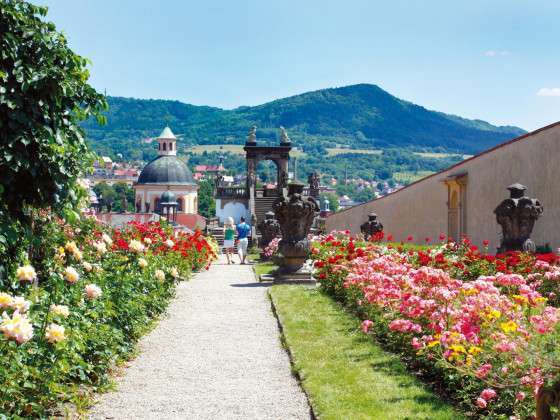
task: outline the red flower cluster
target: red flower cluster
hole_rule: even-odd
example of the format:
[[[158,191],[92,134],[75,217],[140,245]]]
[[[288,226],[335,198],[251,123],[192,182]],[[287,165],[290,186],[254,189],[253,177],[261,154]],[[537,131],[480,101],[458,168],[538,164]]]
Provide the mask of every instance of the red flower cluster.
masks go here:
[[[128,226],[123,230],[116,229],[113,234],[113,249],[128,251],[131,240],[141,241],[145,247],[155,254],[173,252],[178,253],[182,258],[191,259],[192,270],[198,270],[204,267],[208,269],[210,264],[217,256],[214,248],[206,237],[198,230],[191,234],[180,232],[175,236],[171,227],[164,227],[158,222],[141,223],[132,221],[128,223]]]

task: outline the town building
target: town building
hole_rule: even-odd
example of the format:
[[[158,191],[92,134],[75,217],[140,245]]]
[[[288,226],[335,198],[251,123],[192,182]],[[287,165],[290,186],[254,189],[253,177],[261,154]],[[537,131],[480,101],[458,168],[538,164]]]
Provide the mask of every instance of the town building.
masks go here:
[[[177,139],[169,127],[165,127],[157,139],[158,145],[158,156],[146,165],[141,172],[137,181],[133,185],[135,192],[135,207],[137,213],[146,212],[158,212],[161,195],[166,191],[172,191],[178,200],[178,222],[186,214],[198,214],[198,186],[186,164],[177,157]]]

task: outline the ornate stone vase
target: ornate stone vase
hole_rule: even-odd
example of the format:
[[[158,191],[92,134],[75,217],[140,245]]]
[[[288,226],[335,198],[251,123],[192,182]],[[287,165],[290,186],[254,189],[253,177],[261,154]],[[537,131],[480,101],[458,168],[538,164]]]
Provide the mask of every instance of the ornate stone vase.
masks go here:
[[[265,219],[258,226],[261,236],[259,245],[262,251],[267,247],[272,240],[281,235],[281,231],[280,226],[278,222],[274,217],[274,212],[270,211],[265,214]],[[260,257],[263,259],[267,259],[263,252]]]
[[[502,228],[502,239],[500,247],[498,249],[498,253],[503,253],[509,251],[526,251],[535,252],[536,246],[530,238],[535,222],[543,214],[543,207],[537,198],[530,198],[525,195],[526,186],[516,183],[507,188],[510,192],[510,197],[502,201],[494,211],[497,222]]]
[[[373,212],[368,215],[368,220],[360,226],[361,233],[363,234],[365,239],[370,239],[377,233],[383,231],[383,226],[377,219],[377,214]]]
[[[281,274],[295,273],[302,268],[310,253],[310,242],[307,238],[315,217],[319,210],[316,200],[311,197],[304,197],[303,192],[304,184],[293,183],[288,185],[288,195],[279,197],[273,204],[273,208],[275,216],[278,221],[282,235],[282,239],[279,244],[279,251],[282,256],[280,271]]]

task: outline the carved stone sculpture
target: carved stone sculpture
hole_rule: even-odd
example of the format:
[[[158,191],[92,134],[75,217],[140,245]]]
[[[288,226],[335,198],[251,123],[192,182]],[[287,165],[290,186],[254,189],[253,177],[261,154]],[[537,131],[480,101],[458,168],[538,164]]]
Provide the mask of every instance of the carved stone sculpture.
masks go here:
[[[256,144],[256,126],[252,126],[249,131],[247,136],[246,143],[247,144]]]
[[[552,412],[551,408],[560,408],[560,382],[557,382],[552,385],[547,387],[542,387],[540,388],[536,398],[536,420],[553,420],[555,417]]]
[[[128,210],[128,201],[126,196],[127,195],[123,193],[121,197],[121,213],[126,213]]]
[[[288,183],[288,179],[289,179],[288,175],[284,170],[280,170],[279,177],[278,188],[280,195],[281,193],[281,189],[287,187]]]
[[[368,215],[368,220],[360,226],[361,233],[363,234],[366,239],[370,239],[377,233],[383,231],[383,226],[377,219],[377,214],[373,212]]]
[[[267,247],[270,242],[281,234],[280,226],[278,222],[274,217],[274,212],[270,211],[265,214],[265,219],[258,226],[261,235],[260,248],[263,249]]]
[[[309,188],[310,186],[309,195],[315,198],[319,197],[319,188],[320,178],[317,172],[312,172],[314,173],[309,174],[308,178]]]
[[[315,217],[319,209],[317,202],[311,197],[303,197],[303,191],[304,185],[293,183],[288,185],[288,196],[282,196],[277,198],[273,204],[273,208],[275,216],[278,221],[282,235],[282,239],[279,243],[279,251],[283,258],[280,263],[280,272],[284,274],[293,274],[302,268],[310,252],[310,243],[307,237],[309,233]]]
[[[280,129],[280,141],[281,145],[289,144],[291,143],[291,139],[288,136],[287,132],[284,127],[281,126]]]
[[[529,251],[534,252],[536,248],[535,244],[530,238],[535,222],[543,214],[543,207],[538,199],[526,197],[525,193],[526,187],[517,183],[506,188],[510,191],[510,198],[503,200],[494,211],[497,222],[502,228],[502,239],[500,247],[498,249],[498,253],[517,250]]]
[[[220,173],[217,173],[215,179],[215,187],[216,189],[222,186],[223,180],[224,180],[224,176]]]

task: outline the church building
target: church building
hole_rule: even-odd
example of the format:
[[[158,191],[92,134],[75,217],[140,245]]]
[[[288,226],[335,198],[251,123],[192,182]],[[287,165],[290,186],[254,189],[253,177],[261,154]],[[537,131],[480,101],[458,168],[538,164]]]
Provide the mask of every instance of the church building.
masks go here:
[[[158,145],[158,156],[146,165],[140,174],[138,180],[133,186],[135,193],[135,205],[137,213],[159,212],[159,204],[162,194],[166,191],[170,191],[175,195],[178,205],[177,210],[179,218],[183,214],[198,214],[198,186],[186,164],[177,157],[177,139],[169,127],[165,127],[157,139]]]

